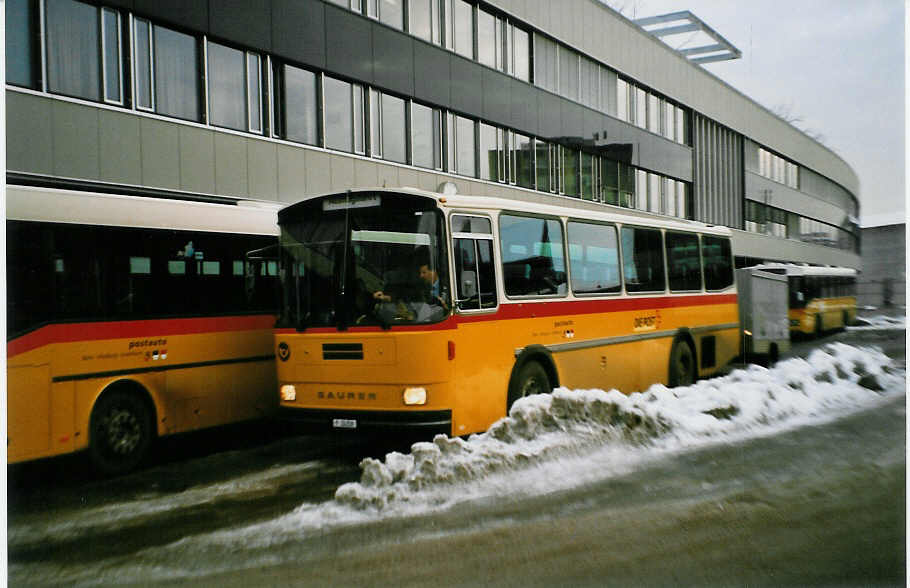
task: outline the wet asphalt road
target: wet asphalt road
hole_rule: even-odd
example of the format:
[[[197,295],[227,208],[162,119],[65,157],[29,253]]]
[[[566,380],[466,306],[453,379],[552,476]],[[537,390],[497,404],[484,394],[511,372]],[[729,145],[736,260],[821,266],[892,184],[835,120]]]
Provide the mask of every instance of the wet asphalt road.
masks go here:
[[[520,500],[500,499],[466,503],[446,512],[334,528],[264,545],[240,538],[216,549],[200,550],[189,579],[160,573],[161,549],[185,538],[275,521],[303,504],[329,501],[340,484],[360,479],[359,461],[365,456],[381,457],[390,450],[406,451],[411,441],[302,436],[261,423],[184,436],[164,442],[150,468],[113,480],[97,480],[84,473],[84,462],[77,456],[8,469],[9,585],[173,582],[212,585],[587,585],[905,585],[905,396],[878,407],[832,422],[733,444],[720,445],[667,457],[631,473],[572,489]],[[905,362],[904,331],[853,331],[825,337],[858,345],[877,345],[899,362]],[[818,342],[798,343],[793,352],[802,355]]]

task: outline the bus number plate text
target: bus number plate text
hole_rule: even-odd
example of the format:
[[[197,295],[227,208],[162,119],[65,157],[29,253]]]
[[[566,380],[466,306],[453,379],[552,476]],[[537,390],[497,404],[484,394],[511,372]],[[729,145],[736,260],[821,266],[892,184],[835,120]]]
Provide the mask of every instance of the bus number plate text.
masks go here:
[[[350,429],[357,429],[357,421],[353,419],[333,419],[332,424],[333,428]]]

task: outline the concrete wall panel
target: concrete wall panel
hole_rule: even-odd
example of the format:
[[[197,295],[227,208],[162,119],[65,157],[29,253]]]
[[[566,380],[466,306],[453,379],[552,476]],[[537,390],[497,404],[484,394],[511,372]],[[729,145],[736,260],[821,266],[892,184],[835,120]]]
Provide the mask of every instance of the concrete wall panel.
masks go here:
[[[214,137],[214,145],[215,163],[214,167],[215,183],[215,192],[218,194],[242,197],[248,197],[250,193],[249,181],[247,143],[251,140],[235,135],[215,132]]]
[[[149,187],[171,189],[180,189],[180,154],[178,125],[171,123],[143,117],[140,121],[140,127],[142,142],[142,184]]]
[[[278,200],[278,163],[277,144],[249,138],[247,145],[248,193],[250,198],[266,200]]]
[[[16,92],[6,91],[6,144],[7,170],[40,174],[53,174],[53,128],[51,114],[53,99],[40,98]]]
[[[89,106],[65,102],[54,102],[51,110],[53,139],[53,174],[61,177],[97,180],[100,176],[99,133],[98,110]]]
[[[180,189],[189,191],[207,194],[216,193],[215,153],[213,132],[206,129],[186,126],[179,126],[180,181]]]
[[[105,110],[99,110],[100,140],[100,180],[108,182],[137,185],[142,184],[142,172],[140,119],[127,113]]]

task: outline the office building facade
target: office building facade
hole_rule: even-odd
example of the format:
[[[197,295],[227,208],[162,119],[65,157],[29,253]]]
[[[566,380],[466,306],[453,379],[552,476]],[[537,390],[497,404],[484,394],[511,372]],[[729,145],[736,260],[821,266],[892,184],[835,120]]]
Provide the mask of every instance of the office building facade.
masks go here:
[[[452,181],[461,193],[537,199],[546,194],[732,227],[738,264],[767,260],[859,267],[859,182],[852,168],[836,154],[596,0],[498,0],[480,3],[463,0],[104,0],[6,0],[7,184],[214,201],[258,200],[291,203],[313,194],[375,186],[409,186],[433,190]]]

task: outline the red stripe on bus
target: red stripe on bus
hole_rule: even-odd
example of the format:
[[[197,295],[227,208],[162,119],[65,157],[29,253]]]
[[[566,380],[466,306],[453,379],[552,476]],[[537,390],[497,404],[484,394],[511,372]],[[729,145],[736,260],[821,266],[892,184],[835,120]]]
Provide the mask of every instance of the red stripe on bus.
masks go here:
[[[47,325],[27,334],[7,342],[7,356],[10,357],[54,343],[66,343],[125,338],[171,336],[219,332],[271,329],[274,325],[276,316],[272,315],[251,315],[247,316],[231,316],[136,320],[78,323],[60,323]]]
[[[509,320],[542,317],[565,316],[643,310],[730,304],[737,303],[737,294],[710,294],[706,295],[633,297],[591,300],[536,300],[524,302],[514,301],[501,305],[496,312],[453,316],[443,322],[429,325],[411,325],[395,327],[396,332],[428,331],[452,329],[459,323],[469,323],[500,320]],[[333,327],[317,327],[298,331],[292,328],[275,329],[276,335],[305,334],[339,334],[338,329]],[[376,326],[352,327],[343,332],[352,333],[381,332],[383,328]]]

